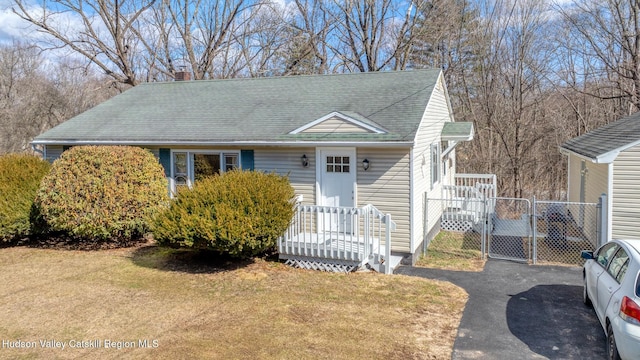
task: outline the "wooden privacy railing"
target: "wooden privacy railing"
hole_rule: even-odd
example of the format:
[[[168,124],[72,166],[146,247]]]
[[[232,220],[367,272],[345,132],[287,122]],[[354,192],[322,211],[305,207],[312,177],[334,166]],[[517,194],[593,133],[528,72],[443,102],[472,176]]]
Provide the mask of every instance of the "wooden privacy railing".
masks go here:
[[[297,205],[290,225],[283,236],[279,238],[278,247],[280,255],[287,255],[357,262],[362,265],[368,261],[374,256],[382,256],[386,259],[390,259],[391,237],[391,231],[395,230],[396,224],[391,219],[391,215],[382,213],[371,204],[359,208],[345,207],[335,207],[308,205]],[[382,248],[383,244],[385,254],[380,254]]]

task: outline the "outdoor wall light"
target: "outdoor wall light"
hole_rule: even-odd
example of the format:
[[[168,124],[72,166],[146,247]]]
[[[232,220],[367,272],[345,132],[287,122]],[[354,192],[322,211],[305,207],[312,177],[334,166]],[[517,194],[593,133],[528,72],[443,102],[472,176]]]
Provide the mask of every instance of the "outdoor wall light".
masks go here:
[[[368,159],[364,159],[362,163],[363,167],[363,168],[366,172],[369,168],[370,166],[370,163]]]
[[[305,153],[301,158],[302,166],[306,168],[307,167],[309,166],[309,162],[307,157]]]

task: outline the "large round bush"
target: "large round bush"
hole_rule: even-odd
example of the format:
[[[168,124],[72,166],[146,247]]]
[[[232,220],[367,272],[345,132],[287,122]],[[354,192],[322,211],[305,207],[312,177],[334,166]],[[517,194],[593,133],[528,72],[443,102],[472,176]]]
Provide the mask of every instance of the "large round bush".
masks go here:
[[[169,207],[155,218],[153,236],[160,244],[201,249],[208,249],[238,257],[247,257],[256,255],[276,245],[277,238],[282,235],[288,226],[293,215],[293,205],[294,191],[287,177],[259,172],[235,170],[198,181],[192,189],[181,190],[178,196]]]
[[[50,172],[43,180],[36,199],[36,203],[42,219],[50,230],[62,232],[74,237],[99,240],[126,240],[140,236],[148,231],[151,219],[168,201],[168,190],[164,170],[152,153],[141,148],[122,146],[78,146],[66,151],[53,164]]]
[[[0,239],[8,239],[25,236],[31,234],[30,215],[33,203],[39,186],[42,179],[48,172],[50,168],[50,164],[36,156],[25,154],[9,154],[0,157]]]

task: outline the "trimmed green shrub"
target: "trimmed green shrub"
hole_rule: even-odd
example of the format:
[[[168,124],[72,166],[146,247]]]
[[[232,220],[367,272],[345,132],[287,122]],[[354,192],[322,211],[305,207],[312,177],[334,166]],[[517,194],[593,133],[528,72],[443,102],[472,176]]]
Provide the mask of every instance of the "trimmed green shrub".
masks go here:
[[[168,203],[168,190],[163,168],[151,152],[137,147],[119,146],[78,146],[64,152],[60,158],[54,162],[50,172],[43,180],[36,199],[36,204],[40,216],[50,231],[61,232],[74,237],[97,240],[126,240],[138,237],[149,231],[150,220],[160,209]]]
[[[0,157],[0,239],[8,239],[30,235],[31,231],[30,215],[34,200],[42,178],[49,172],[50,164],[36,156],[25,154],[9,154]]]
[[[171,203],[170,207],[162,212],[155,218],[153,234],[155,239],[162,245],[212,250],[238,257],[250,257],[263,252],[275,246],[278,237],[282,235],[288,226],[293,215],[293,206],[294,191],[287,177],[259,172],[235,170],[198,181],[192,189],[181,190],[177,198]]]

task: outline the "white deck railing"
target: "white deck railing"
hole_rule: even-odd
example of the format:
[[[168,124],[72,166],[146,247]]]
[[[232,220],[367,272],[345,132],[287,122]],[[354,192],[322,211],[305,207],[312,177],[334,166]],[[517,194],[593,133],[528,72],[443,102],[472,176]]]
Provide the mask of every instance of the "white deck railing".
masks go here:
[[[391,239],[391,231],[395,230],[396,224],[391,219],[391,214],[384,214],[372,205],[367,205],[359,208],[343,207],[334,207],[307,205],[298,205],[295,210],[294,216],[289,227],[283,236],[279,238],[278,249],[281,256],[295,256],[356,262],[362,265],[376,255],[382,255],[386,259],[390,259]],[[384,247],[384,254],[381,253]]]
[[[454,174],[454,184],[442,188],[446,192],[456,188],[458,192],[458,196],[474,197],[493,198],[497,197],[497,180],[496,175],[492,174]]]

